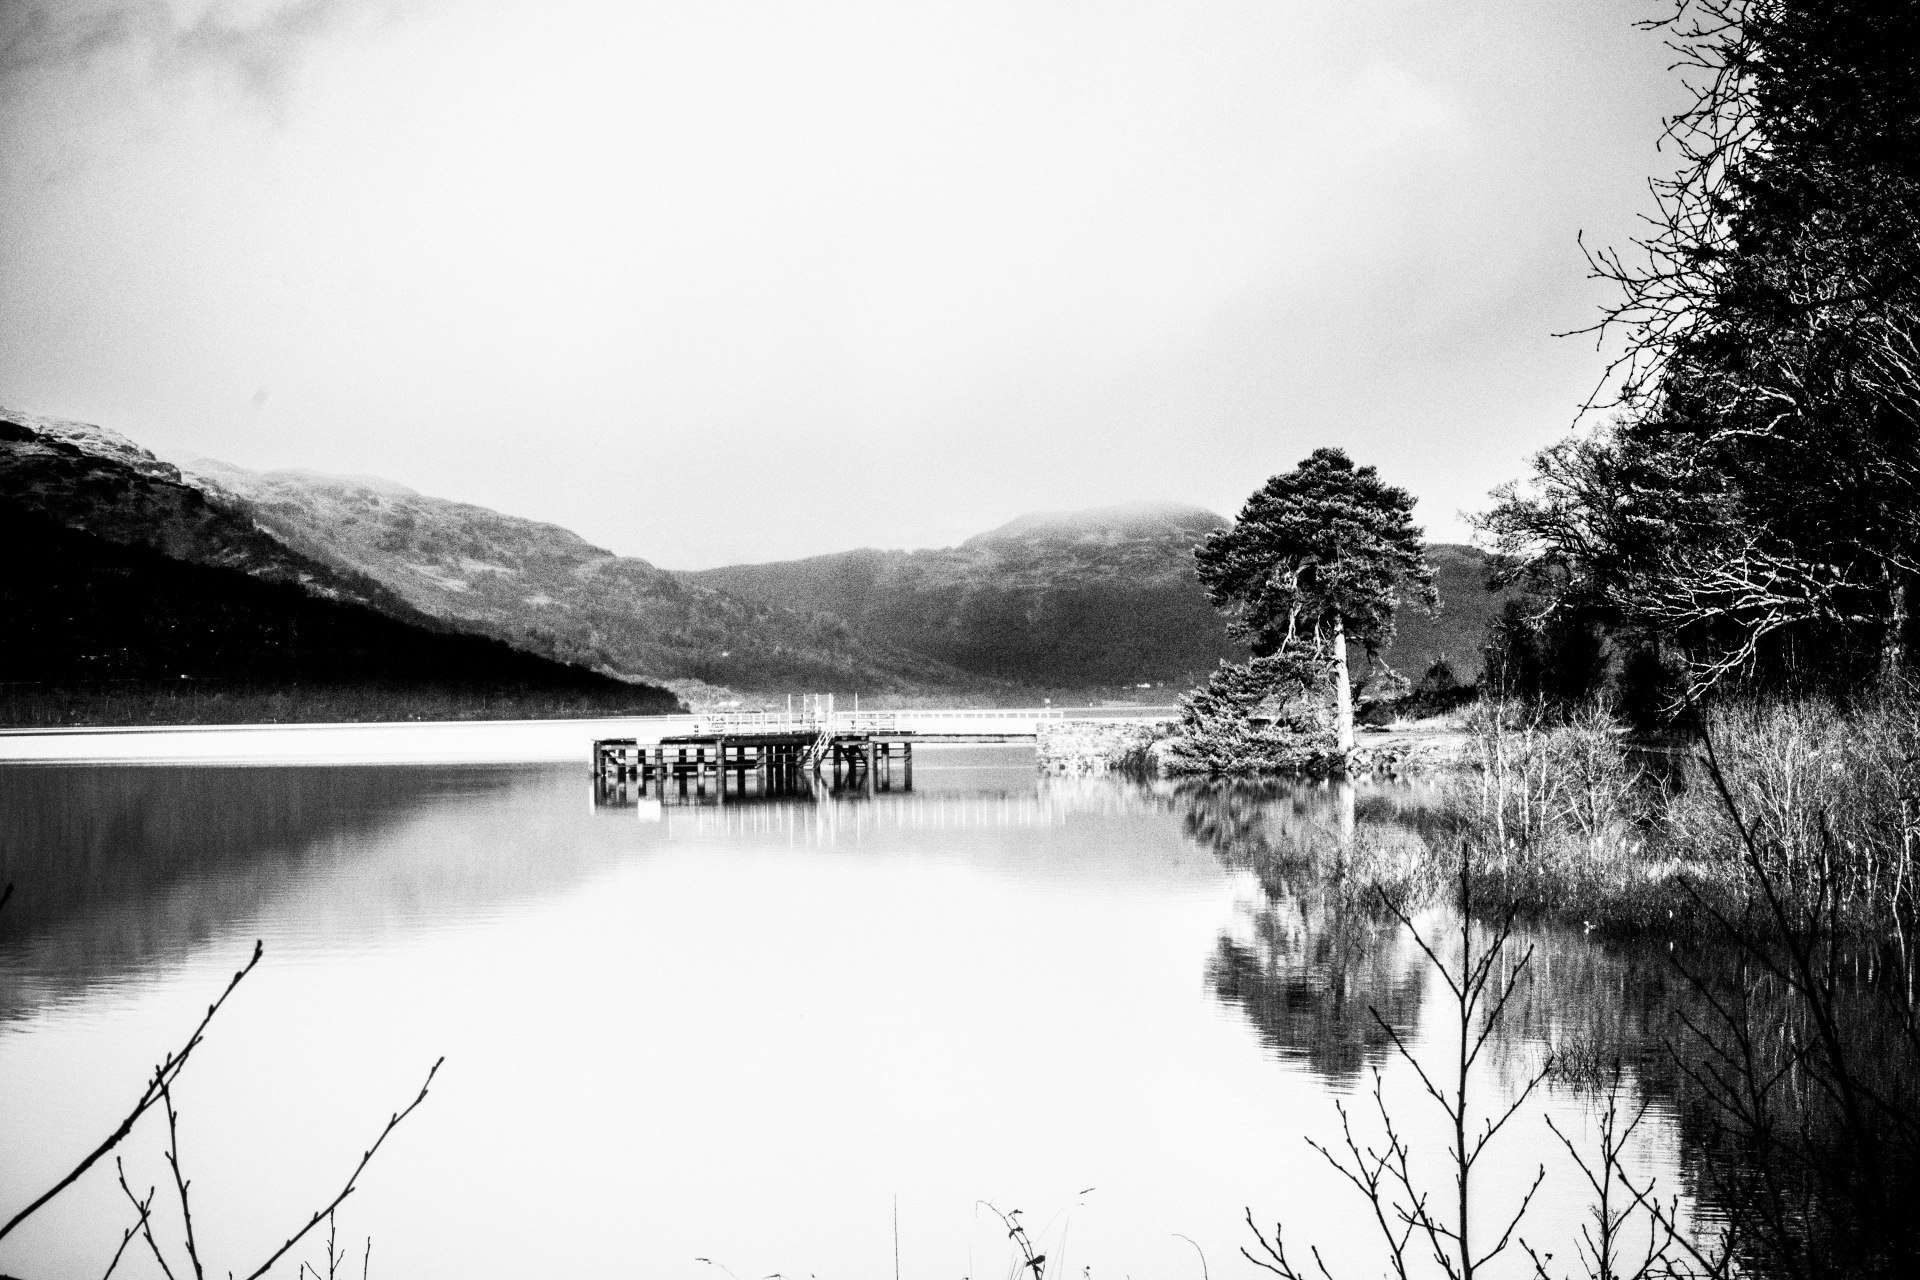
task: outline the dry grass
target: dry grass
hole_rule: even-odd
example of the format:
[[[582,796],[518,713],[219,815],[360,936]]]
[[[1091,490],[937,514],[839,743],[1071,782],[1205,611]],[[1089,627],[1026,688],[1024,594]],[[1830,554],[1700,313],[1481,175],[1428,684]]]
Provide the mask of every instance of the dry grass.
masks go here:
[[[1555,719],[1512,703],[1482,702],[1472,710],[1473,768],[1454,783],[1446,810],[1427,835],[1437,850],[1468,851],[1480,896],[1598,927],[1686,927],[1704,911],[1740,911],[1754,889],[1739,830],[1700,766],[1698,746],[1686,755],[1663,756],[1634,748],[1619,723],[1600,705]],[[1912,914],[1920,830],[1915,799],[1920,777],[1920,702],[1901,694],[1880,694],[1846,708],[1817,700],[1748,702],[1715,707],[1701,719],[1738,809],[1777,864],[1766,869],[1791,894],[1809,899],[1829,895],[1852,926],[1882,929]]]
[[[1920,818],[1915,799],[1920,793],[1920,702],[1907,690],[1878,693],[1847,708],[1822,699],[1732,703],[1711,709],[1704,721],[1732,799],[1767,858],[1766,871],[1793,895],[1804,899],[1829,892],[1841,915],[1876,928],[1913,914],[1916,854],[1920,852]],[[1726,817],[1726,805],[1711,787],[1695,786],[1676,794],[1661,814],[1661,844],[1712,864],[1738,859],[1741,834]]]

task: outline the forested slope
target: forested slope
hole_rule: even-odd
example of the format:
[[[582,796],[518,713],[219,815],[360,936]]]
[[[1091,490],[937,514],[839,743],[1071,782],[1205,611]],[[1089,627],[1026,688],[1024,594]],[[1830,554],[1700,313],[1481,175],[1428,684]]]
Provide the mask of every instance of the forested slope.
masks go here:
[[[92,717],[108,699],[129,719],[312,719],[671,711],[678,703],[668,691],[525,653],[484,637],[459,633],[419,613],[372,581],[312,560],[284,546],[244,517],[182,482],[172,468],[112,435],[78,439],[61,425],[12,413],[0,418],[0,536],[12,551],[0,561],[0,718],[19,724]]]
[[[546,655],[654,679],[690,679],[734,689],[768,691],[847,690],[911,694],[991,688],[933,658],[886,644],[826,611],[745,600],[632,557],[616,556],[565,528],[432,496],[378,478],[334,476],[302,471],[253,472],[204,458],[187,464],[186,476],[218,501],[231,503],[292,548],[345,574],[373,581],[415,610]]]
[[[951,548],[907,552],[865,549],[789,562],[734,566],[680,575],[686,580],[769,605],[830,611],[889,644],[923,653],[980,677],[1011,681],[1039,689],[1085,690],[1150,684],[1176,690],[1204,676],[1220,659],[1244,656],[1193,576],[1192,547],[1225,521],[1210,511],[1167,504],[1031,514]]]

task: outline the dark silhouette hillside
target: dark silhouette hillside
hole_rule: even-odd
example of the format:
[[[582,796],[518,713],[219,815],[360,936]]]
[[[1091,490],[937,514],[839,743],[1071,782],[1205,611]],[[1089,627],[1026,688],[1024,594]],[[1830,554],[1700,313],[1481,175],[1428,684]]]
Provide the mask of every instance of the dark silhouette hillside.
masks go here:
[[[110,431],[11,413],[0,415],[0,534],[9,550],[0,569],[0,719],[11,723],[514,716],[673,710],[678,701],[663,688],[619,680],[456,630],[420,612],[368,576],[320,562],[284,544],[231,505],[184,482],[174,468]]]
[[[233,569],[181,562],[143,545],[128,546],[70,529],[10,504],[0,507],[0,539],[31,554],[12,554],[0,563],[0,611],[9,621],[0,634],[0,666],[9,700],[17,706],[78,693],[111,693],[124,703],[192,693],[204,711],[293,695],[286,718],[329,718],[346,709],[356,718],[396,718],[423,711],[549,714],[561,710],[652,714],[678,708],[671,693],[523,653],[495,640],[413,626],[357,603],[316,597],[293,583],[263,581]]]

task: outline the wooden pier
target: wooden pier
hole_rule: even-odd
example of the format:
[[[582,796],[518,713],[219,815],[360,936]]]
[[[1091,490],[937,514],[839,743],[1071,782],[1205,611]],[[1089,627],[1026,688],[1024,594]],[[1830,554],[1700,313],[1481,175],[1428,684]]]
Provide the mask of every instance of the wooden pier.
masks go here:
[[[904,789],[912,789],[912,734],[793,728],[702,732],[666,736],[651,744],[632,739],[598,739],[593,746],[593,770],[597,783],[641,796],[711,798],[724,804],[728,797],[769,796],[810,792],[813,779],[828,782],[836,792],[851,787],[891,791],[897,778]]]

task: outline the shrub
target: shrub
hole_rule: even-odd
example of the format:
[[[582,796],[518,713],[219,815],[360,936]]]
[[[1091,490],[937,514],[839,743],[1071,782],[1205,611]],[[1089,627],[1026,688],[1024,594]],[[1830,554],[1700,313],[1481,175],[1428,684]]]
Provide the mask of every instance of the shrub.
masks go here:
[[[1168,764],[1176,772],[1216,774],[1270,771],[1320,771],[1337,764],[1332,663],[1296,653],[1281,653],[1238,664],[1221,663],[1204,687],[1183,696],[1181,733],[1168,751]]]

